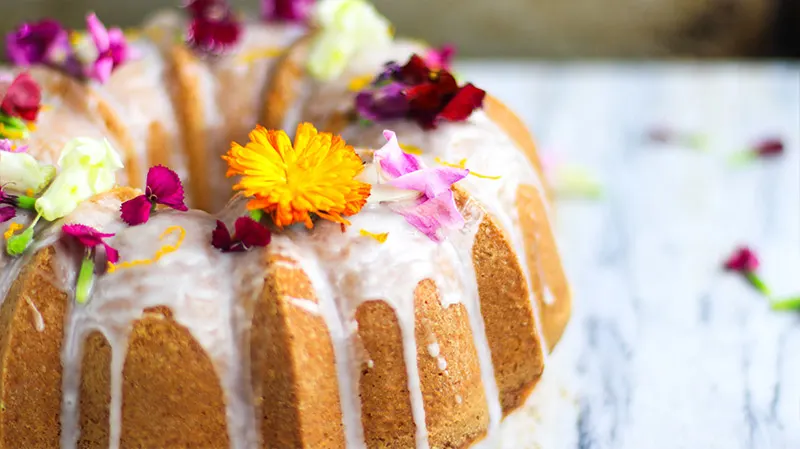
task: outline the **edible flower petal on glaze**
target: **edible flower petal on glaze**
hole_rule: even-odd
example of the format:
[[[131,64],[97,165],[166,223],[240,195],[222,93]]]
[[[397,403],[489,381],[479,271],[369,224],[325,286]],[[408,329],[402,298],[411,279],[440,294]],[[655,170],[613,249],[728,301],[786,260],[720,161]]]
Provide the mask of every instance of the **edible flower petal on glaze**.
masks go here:
[[[94,283],[95,275],[95,266],[107,266],[101,262],[95,261],[103,255],[108,263],[113,264],[119,260],[119,255],[116,249],[107,244],[104,239],[113,237],[114,234],[101,233],[93,228],[80,224],[69,224],[62,227],[63,234],[72,238],[81,245],[84,251],[84,255],[77,279],[75,295],[76,300],[79,304],[83,304],[88,300]],[[103,252],[98,254],[97,247],[103,248]]]
[[[98,247],[102,247],[105,251],[108,262],[115,263],[119,260],[119,255],[118,251],[105,242],[104,239],[114,237],[114,234],[102,233],[88,226],[80,224],[69,224],[62,227],[62,232],[66,235],[72,237],[81,244],[84,249],[89,250],[94,250]]]
[[[56,169],[54,166],[41,164],[30,154],[19,152],[14,152],[0,151],[0,182],[4,183],[6,187],[16,192],[25,193],[30,191],[35,195],[39,193],[50,184],[56,174]]]
[[[760,263],[756,254],[749,247],[743,246],[738,248],[728,257],[724,263],[725,270],[740,274],[754,287],[759,291],[766,296],[770,296],[770,290],[757,274]]]
[[[16,65],[26,67],[39,64],[46,64],[55,65],[63,63],[71,52],[67,30],[57,21],[50,19],[45,19],[38,22],[26,23],[21,24],[16,30],[6,34],[6,52],[11,62]]]
[[[468,169],[445,167],[428,168],[423,166],[420,160],[416,156],[403,152],[397,140],[395,133],[387,130],[383,133],[388,142],[374,154],[374,158],[380,169],[380,177],[387,179],[384,182],[401,191],[418,191],[418,196],[415,200],[390,203],[392,210],[404,216],[407,222],[436,242],[444,240],[443,229],[459,229],[464,226],[464,220],[457,208],[451,186],[466,177],[469,173]]]
[[[36,211],[48,221],[53,221],[70,213],[82,202],[97,194],[105,192],[113,188],[116,182],[116,171],[124,167],[118,154],[107,140],[97,140],[86,138],[76,138],[66,144],[60,157],[58,164],[61,170],[46,191],[36,202]]]
[[[112,72],[118,67],[130,59],[131,53],[127,45],[125,36],[122,30],[115,27],[108,30],[93,12],[86,17],[87,30],[93,40],[97,53],[97,58],[88,69],[87,77],[94,79],[101,83],[107,82],[110,77]]]
[[[271,22],[294,22],[305,23],[311,14],[315,0],[261,0],[261,16],[264,21]]]
[[[9,83],[0,83],[0,109],[5,114],[11,117],[16,117],[29,122],[35,121],[41,108],[41,89],[37,82],[27,73],[20,73]]]
[[[15,208],[8,206],[4,207],[0,207],[0,223],[3,223],[12,219],[16,216],[16,212]]]
[[[25,153],[28,149],[28,145],[20,145],[18,146],[13,143],[10,139],[0,138],[0,152],[21,153]]]
[[[223,252],[243,252],[255,247],[265,247],[271,242],[271,233],[266,227],[249,217],[239,217],[235,223],[233,236],[222,221],[217,220],[217,225],[215,229],[212,233],[212,246]]]
[[[356,110],[361,117],[374,121],[386,121],[405,117],[414,120],[425,129],[435,129],[441,121],[457,122],[467,120],[476,109],[482,107],[486,92],[469,83],[460,87],[451,73],[445,70],[432,70],[420,56],[413,55],[403,67],[393,63],[387,64],[385,70],[378,76],[370,87],[362,91],[356,96],[355,105]]]
[[[198,51],[210,54],[218,54],[224,52],[237,43],[242,33],[242,24],[233,12],[227,1],[223,0],[191,0],[186,7],[192,16],[187,33],[187,43]]]
[[[320,29],[311,45],[307,67],[312,76],[322,81],[334,79],[342,74],[350,59],[362,49],[381,46],[390,43],[393,37],[390,23],[386,18],[379,14],[367,0],[323,0],[318,2],[313,12],[313,20]]]
[[[175,172],[166,167],[158,165],[150,168],[147,177],[145,193],[131,200],[124,202],[121,207],[121,218],[128,224],[133,226],[147,222],[151,214],[155,209],[158,203],[179,211],[189,210],[184,201],[184,190],[179,177]]]
[[[241,176],[240,182],[233,187],[249,198],[248,210],[261,210],[270,215],[273,221],[279,228],[302,222],[309,228],[313,227],[312,214],[328,220],[343,224],[350,224],[344,217],[353,215],[360,211],[370,193],[370,185],[355,178],[363,171],[363,163],[351,145],[347,145],[341,137],[330,133],[320,133],[309,122],[298,125],[294,144],[284,131],[267,130],[259,126],[249,134],[250,141],[243,146],[233,142],[230,151],[222,157],[229,165],[227,177]]]

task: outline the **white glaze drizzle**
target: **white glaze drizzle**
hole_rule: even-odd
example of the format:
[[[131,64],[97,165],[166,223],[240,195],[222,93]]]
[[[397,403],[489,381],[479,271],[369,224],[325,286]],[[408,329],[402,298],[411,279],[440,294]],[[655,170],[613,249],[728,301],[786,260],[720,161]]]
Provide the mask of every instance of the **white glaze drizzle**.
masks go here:
[[[440,244],[435,243],[407,224],[403,218],[381,205],[371,205],[350,219],[352,224],[344,234],[336,223],[318,222],[312,233],[300,228],[292,228],[274,237],[270,250],[294,261],[309,277],[319,300],[319,308],[329,328],[334,344],[347,447],[364,447],[364,439],[357,390],[360,360],[356,358],[353,339],[357,331],[355,315],[359,306],[368,300],[382,300],[394,310],[401,333],[412,415],[416,431],[416,448],[427,448],[429,444],[417,357],[414,305],[416,287],[422,280],[431,279],[437,286],[443,306],[465,302],[468,311],[475,312],[477,289],[471,253],[476,231],[482,215],[478,212],[467,214],[470,224],[461,231],[462,237]],[[382,244],[359,234],[358,229],[371,229],[389,234],[387,240]],[[479,332],[474,332],[482,361],[491,364],[485,337],[480,342]],[[490,390],[494,379],[486,384]],[[465,263],[472,268],[463,269]]]
[[[169,227],[180,226],[185,230],[185,238],[178,251],[166,255],[152,264],[120,269],[97,278],[90,300],[84,305],[71,304],[64,347],[64,400],[62,414],[62,447],[74,448],[78,438],[78,401],[83,340],[93,331],[101,332],[112,348],[110,423],[110,448],[119,448],[121,435],[122,377],[129,335],[135,321],[142,317],[146,309],[164,305],[172,311],[175,321],[185,327],[207,354],[219,378],[224,398],[228,432],[232,448],[249,448],[257,445],[259,436],[254,413],[248,360],[249,328],[254,304],[263,289],[263,274],[266,269],[262,251],[254,250],[244,254],[224,254],[210,246],[210,234],[216,223],[212,216],[196,211],[186,213],[162,212],[152,217],[146,226],[126,227],[118,219],[119,202],[107,212],[104,224],[82,216],[70,218],[117,235],[108,242],[120,251],[123,261],[149,259],[164,245],[175,244],[177,233],[159,241],[159,236]]]

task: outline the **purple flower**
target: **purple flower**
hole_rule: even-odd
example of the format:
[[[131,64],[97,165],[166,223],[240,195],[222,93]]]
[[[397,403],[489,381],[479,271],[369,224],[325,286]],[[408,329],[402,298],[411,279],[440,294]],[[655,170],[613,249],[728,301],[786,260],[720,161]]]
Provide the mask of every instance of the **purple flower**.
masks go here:
[[[121,209],[121,218],[129,225],[134,226],[147,222],[151,214],[155,209],[158,203],[180,211],[189,210],[184,201],[184,190],[179,177],[175,172],[166,167],[158,165],[150,168],[147,176],[145,194],[139,196],[122,204]]]
[[[118,251],[106,243],[104,239],[109,238],[114,236],[114,234],[101,233],[95,229],[85,225],[79,224],[71,224],[62,226],[62,232],[66,235],[72,237],[79,242],[82,247],[89,252],[94,252],[99,245],[104,248],[107,259],[111,264],[116,263],[119,259]]]
[[[367,120],[376,121],[398,119],[405,117],[409,110],[409,103],[404,94],[405,87],[402,83],[391,82],[391,83],[378,87],[373,90],[359,92],[356,97],[355,103],[358,114]]]
[[[126,42],[125,37],[121,29],[117,28],[107,29],[94,13],[88,15],[86,19],[87,25],[87,29],[97,49],[98,55],[91,67],[87,68],[87,72],[86,76],[94,79],[101,83],[105,83],[110,77],[112,71],[131,58],[131,54]]]
[[[292,22],[306,22],[311,13],[314,2],[314,0],[261,0],[261,13],[263,21]]]
[[[269,244],[271,240],[271,234],[269,230],[261,224],[249,217],[239,217],[235,223],[235,230],[233,236],[222,221],[218,220],[216,228],[212,233],[212,246],[224,252],[243,252],[255,247],[263,247]]]
[[[0,209],[0,223],[2,223],[8,221],[12,219],[16,216],[16,211],[14,207],[3,207],[1,208]]]
[[[421,194],[412,204],[400,203],[389,205],[394,211],[404,216],[407,222],[436,242],[441,242],[444,238],[442,229],[458,229],[464,226],[464,220],[457,208],[451,186],[468,175],[470,170],[450,167],[441,167],[431,168],[423,167],[421,162],[416,156],[403,152],[399,145],[395,133],[387,130],[383,132],[388,143],[375,153],[375,161],[379,164],[382,174],[389,179],[388,184],[398,189],[417,191]]]
[[[15,146],[13,142],[9,139],[0,138],[0,151],[6,152],[21,153],[27,152],[29,146],[25,145]]]
[[[39,64],[51,64],[55,65],[63,63],[71,52],[67,30],[57,21],[50,19],[45,19],[38,22],[22,24],[14,31],[6,35],[6,48],[8,56],[13,64],[23,66],[29,66]]]

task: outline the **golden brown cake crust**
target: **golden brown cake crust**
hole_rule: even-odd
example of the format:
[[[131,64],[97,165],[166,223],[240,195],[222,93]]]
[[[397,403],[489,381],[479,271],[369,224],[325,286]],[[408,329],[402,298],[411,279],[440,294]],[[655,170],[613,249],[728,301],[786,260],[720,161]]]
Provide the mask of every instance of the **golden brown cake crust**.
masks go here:
[[[61,356],[67,296],[50,282],[53,276],[52,263],[55,251],[50,247],[35,255],[15,280],[0,309],[0,404],[0,448],[7,449],[32,448],[59,448],[62,371]],[[41,331],[36,328],[37,314],[41,316],[44,326]]]
[[[251,328],[251,359],[253,388],[255,393],[256,417],[259,423],[265,448],[344,448],[344,435],[333,349],[329,331],[323,319],[291,304],[290,298],[304,298],[316,303],[317,299],[307,276],[299,269],[287,268],[284,264],[292,262],[280,256],[269,256],[269,267],[262,297],[256,305]]]
[[[289,46],[282,56],[276,61],[272,76],[265,91],[265,105],[263,115],[263,125],[270,129],[282,129],[288,112],[298,100],[306,73],[304,63],[310,42],[314,36],[313,32],[306,35]]]

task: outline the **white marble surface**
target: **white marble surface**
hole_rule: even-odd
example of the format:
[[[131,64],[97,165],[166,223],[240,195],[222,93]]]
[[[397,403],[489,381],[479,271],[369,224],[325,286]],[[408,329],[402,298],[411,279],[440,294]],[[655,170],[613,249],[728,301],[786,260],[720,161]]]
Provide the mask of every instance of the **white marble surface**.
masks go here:
[[[558,201],[557,226],[565,263],[575,289],[575,314],[569,337],[576,354],[572,368],[577,378],[578,413],[574,425],[564,426],[563,441],[578,449],[637,449],[660,448],[715,449],[800,449],[800,313],[771,312],[763,299],[737,277],[720,272],[720,261],[739,243],[751,244],[762,255],[763,275],[777,294],[800,294],[800,66],[776,63],[763,65],[665,65],[462,63],[457,69],[463,76],[509,103],[536,133],[541,150],[592,170],[605,184],[605,197],[599,201]],[[783,159],[734,169],[726,158],[756,139],[773,135],[782,136],[789,150]],[[708,135],[708,153],[699,153],[676,145],[660,146],[646,141],[642,135],[656,124]]]

